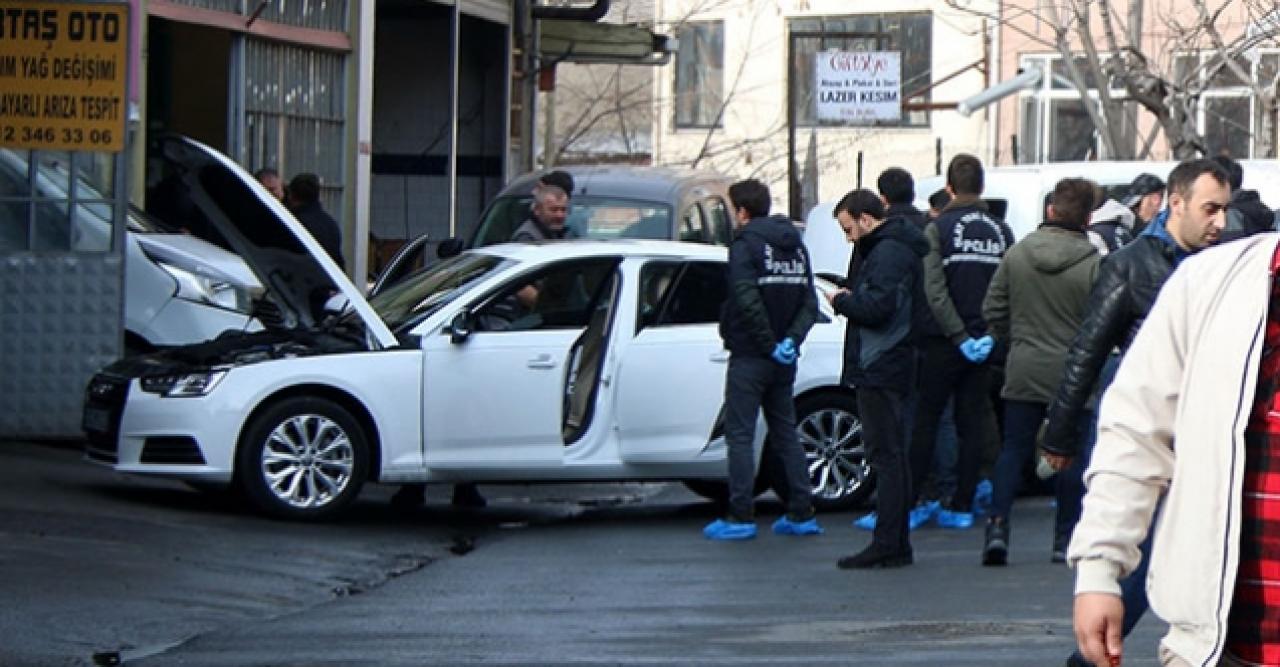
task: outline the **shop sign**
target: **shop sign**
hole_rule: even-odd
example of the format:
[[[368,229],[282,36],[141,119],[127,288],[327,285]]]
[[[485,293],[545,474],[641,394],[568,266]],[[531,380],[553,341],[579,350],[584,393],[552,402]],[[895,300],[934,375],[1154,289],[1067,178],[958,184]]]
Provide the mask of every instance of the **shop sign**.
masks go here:
[[[0,147],[49,150],[122,151],[127,113],[128,5],[119,3],[0,1]]]
[[[879,121],[899,121],[901,114],[901,69],[899,52],[863,52],[827,51],[815,54],[815,113],[818,120],[851,124],[869,124]]]

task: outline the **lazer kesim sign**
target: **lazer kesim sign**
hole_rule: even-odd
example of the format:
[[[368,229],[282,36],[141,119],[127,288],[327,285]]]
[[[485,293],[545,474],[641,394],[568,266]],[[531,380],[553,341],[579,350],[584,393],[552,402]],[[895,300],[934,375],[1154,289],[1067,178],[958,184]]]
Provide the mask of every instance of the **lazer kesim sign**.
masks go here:
[[[861,52],[828,51],[815,54],[815,114],[820,121],[832,121],[847,124],[869,124],[879,121],[899,121],[901,114],[901,69],[899,52]]]
[[[0,147],[51,150],[118,151],[123,150],[126,114],[126,73],[128,61],[128,6],[120,3],[31,2],[0,0]]]

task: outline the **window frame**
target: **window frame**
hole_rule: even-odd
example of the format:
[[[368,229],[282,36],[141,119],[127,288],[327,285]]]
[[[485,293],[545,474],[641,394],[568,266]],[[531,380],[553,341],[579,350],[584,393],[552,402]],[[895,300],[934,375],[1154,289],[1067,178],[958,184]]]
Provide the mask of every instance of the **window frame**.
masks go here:
[[[706,130],[723,128],[723,112],[725,104],[724,78],[725,50],[725,21],[721,19],[686,21],[677,34],[678,44],[672,76],[672,123],[674,129]],[[698,75],[688,84],[690,90],[682,90],[683,55],[687,44],[692,52],[701,42],[701,34],[686,37],[686,31],[699,31],[705,28],[712,31],[708,50],[715,50],[718,46],[718,53],[708,53],[710,63],[700,60],[690,65]],[[682,99],[692,94],[697,102],[702,102],[704,96],[715,94],[717,98],[714,105],[715,116],[708,122],[702,112],[706,105],[700,103],[692,105],[690,109],[697,118],[682,117]],[[705,85],[713,78],[719,78],[715,85]]]
[[[603,280],[594,288],[598,290],[613,281],[611,310],[616,309],[622,279],[621,272],[623,257],[611,255],[587,256],[552,261],[507,279],[477,300],[468,305],[465,310],[475,325],[473,333],[486,334],[505,334],[535,331],[582,329],[590,325],[590,317],[580,324],[498,329],[482,328],[478,323],[478,318],[485,315],[485,311],[530,285],[566,268],[577,267],[578,272],[584,272],[595,266],[607,268],[602,274]],[[584,305],[585,313],[598,306],[599,294],[590,294],[588,303]]]

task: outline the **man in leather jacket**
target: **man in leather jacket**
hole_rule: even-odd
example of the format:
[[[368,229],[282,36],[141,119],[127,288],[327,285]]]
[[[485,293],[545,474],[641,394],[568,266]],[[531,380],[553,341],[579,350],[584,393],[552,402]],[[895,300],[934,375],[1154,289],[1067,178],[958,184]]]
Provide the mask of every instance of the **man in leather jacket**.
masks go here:
[[[1227,172],[1213,160],[1199,159],[1182,162],[1168,175],[1169,208],[1159,214],[1133,242],[1105,257],[1090,295],[1085,320],[1070,348],[1061,383],[1047,414],[1047,423],[1040,444],[1048,462],[1081,486],[1072,506],[1066,511],[1078,520],[1083,489],[1081,478],[1094,442],[1088,406],[1112,352],[1117,348],[1122,352],[1130,346],[1164,283],[1181,260],[1217,241],[1221,228],[1213,223],[1219,211],[1202,211],[1191,206],[1195,193],[1206,188],[1229,189]],[[1146,563],[1151,544],[1144,543],[1142,565],[1122,583],[1125,614],[1122,631],[1127,635],[1148,607],[1145,593]],[[1067,665],[1087,664],[1076,654]],[[1082,421],[1089,424],[1085,433],[1080,430]]]

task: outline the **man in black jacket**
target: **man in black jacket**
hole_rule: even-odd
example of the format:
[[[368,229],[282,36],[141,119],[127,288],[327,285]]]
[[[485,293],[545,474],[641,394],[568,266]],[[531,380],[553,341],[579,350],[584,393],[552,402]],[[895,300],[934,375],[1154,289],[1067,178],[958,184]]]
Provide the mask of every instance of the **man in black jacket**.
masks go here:
[[[345,264],[342,254],[340,225],[323,208],[319,201],[320,191],[320,182],[317,175],[310,173],[301,173],[291,179],[286,192],[289,209],[339,267],[345,270]]]
[[[1226,203],[1229,177],[1219,164],[1206,158],[1180,163],[1168,176],[1169,208],[1155,217],[1135,240],[1104,258],[1089,297],[1085,320],[1072,343],[1057,392],[1047,412],[1047,422],[1040,443],[1047,461],[1064,476],[1060,484],[1074,483],[1078,486],[1069,504],[1065,493],[1059,493],[1059,531],[1069,532],[1080,515],[1080,499],[1083,495],[1082,477],[1093,444],[1092,417],[1087,408],[1096,387],[1103,390],[1110,376],[1104,370],[1114,349],[1127,350],[1154,303],[1161,287],[1181,260],[1215,241],[1218,234],[1213,221]],[[1122,631],[1127,635],[1146,610],[1145,580],[1150,541],[1148,534],[1140,567],[1121,583],[1125,610]],[[1088,664],[1076,653],[1066,664],[1073,666]]]
[[[916,352],[913,335],[922,319],[930,316],[924,303],[922,258],[928,253],[928,245],[912,219],[903,215],[887,215],[883,201],[868,189],[850,192],[835,206],[836,219],[855,248],[854,267],[844,288],[828,296],[834,309],[848,319],[842,385],[855,387],[866,447],[877,481],[877,519],[871,544],[859,553],[839,559],[840,568],[900,567],[913,561],[907,518],[911,495],[911,480],[906,460],[905,407],[915,380]]]
[[[1274,229],[1275,215],[1261,200],[1257,190],[1242,190],[1243,168],[1238,162],[1227,156],[1221,155],[1212,158],[1224,168],[1228,175],[1231,192],[1230,206],[1227,212],[1226,228],[1223,230],[1220,242],[1227,242]]]
[[[729,514],[704,527],[704,536],[716,540],[742,540],[756,537],[753,508],[756,461],[754,448],[756,419],[763,407],[770,445],[785,471],[787,512],[772,525],[773,533],[791,535],[811,535],[823,532],[814,515],[811,484],[796,432],[793,388],[800,345],[816,320],[818,310],[809,255],[794,224],[784,216],[768,216],[772,200],[765,184],[753,179],[735,183],[728,189],[739,230],[730,248],[728,269],[729,293],[721,314],[720,334],[730,355],[725,392],[725,437],[728,449]]]

